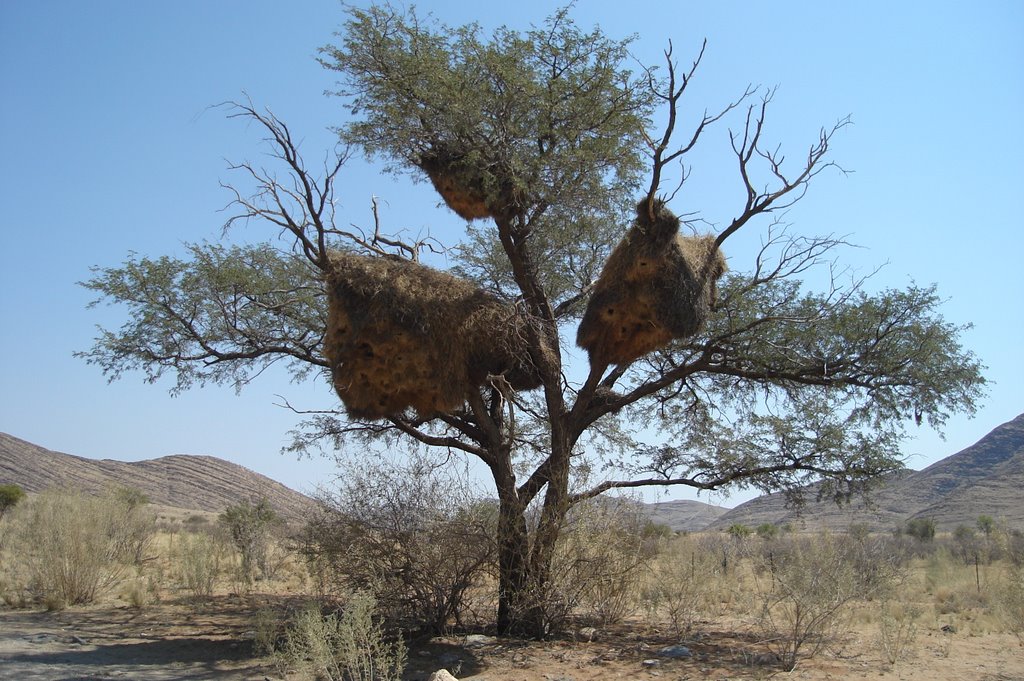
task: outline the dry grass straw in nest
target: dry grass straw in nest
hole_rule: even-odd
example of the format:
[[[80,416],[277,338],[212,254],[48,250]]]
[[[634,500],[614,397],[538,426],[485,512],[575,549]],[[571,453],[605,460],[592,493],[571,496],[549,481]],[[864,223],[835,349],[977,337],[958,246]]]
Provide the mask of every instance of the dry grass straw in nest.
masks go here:
[[[689,337],[698,332],[708,317],[716,295],[716,281],[726,270],[725,258],[716,247],[712,236],[683,236],[679,234],[680,221],[660,200],[654,203],[654,220],[649,216],[646,199],[638,205],[636,221],[610,255],[597,282],[577,333],[577,344],[587,350],[592,364],[625,364],[666,345],[673,339]]]
[[[494,175],[500,164],[468,161],[466,155],[453,150],[443,143],[435,143],[429,151],[420,155],[417,165],[426,173],[448,207],[465,220],[499,217],[505,208],[513,203],[515,192],[510,189],[512,182],[498,180]]]
[[[512,387],[523,391],[541,385],[528,350],[526,319],[515,306],[502,302],[467,281],[417,263],[396,257],[371,257],[333,252],[328,279],[328,326],[324,341],[324,353],[330,365],[334,386],[351,417],[373,419],[400,415],[410,407],[423,417],[460,408],[469,392],[488,380],[488,376],[502,374]]]

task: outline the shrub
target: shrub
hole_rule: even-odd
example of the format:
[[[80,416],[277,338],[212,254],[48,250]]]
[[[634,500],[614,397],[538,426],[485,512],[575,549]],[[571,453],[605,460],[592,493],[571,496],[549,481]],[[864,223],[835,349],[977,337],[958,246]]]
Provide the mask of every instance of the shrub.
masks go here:
[[[254,503],[247,501],[228,507],[219,517],[220,522],[228,531],[235,546],[239,552],[242,562],[241,566],[242,576],[246,584],[251,584],[254,579],[272,577],[273,567],[269,557],[270,527],[278,518],[267,499],[261,498]]]
[[[600,498],[578,503],[573,509],[560,535],[552,565],[551,580],[538,602],[545,611],[543,615],[548,631],[559,630],[568,614],[578,611],[603,626],[620,622],[632,613],[639,601],[642,580],[656,544],[644,541],[643,530],[646,520],[637,504],[628,499]]]
[[[196,600],[208,599],[212,595],[220,567],[220,552],[213,537],[205,532],[182,536],[179,546],[180,564],[180,572],[183,585]]]
[[[726,532],[735,539],[742,540],[748,537],[752,534],[752,530],[748,526],[738,523],[734,523],[727,528]]]
[[[700,615],[712,607],[713,600],[717,598],[722,575],[722,562],[716,552],[707,550],[690,537],[672,540],[652,564],[648,581],[642,592],[642,600],[652,619],[662,616],[667,617],[676,637],[680,637],[690,632]]]
[[[459,626],[465,613],[470,589],[494,566],[496,552],[493,540],[498,513],[494,504],[473,498],[464,479],[416,458],[403,467],[382,462],[363,462],[348,469],[336,494],[321,493],[321,514],[308,523],[303,533],[301,550],[320,589],[331,583],[340,583],[342,588],[375,592],[381,614],[392,623],[438,634],[453,622]]]
[[[921,610],[918,606],[903,602],[886,601],[882,604],[879,622],[878,642],[886,659],[891,666],[908,657],[917,635],[917,620],[921,614]]]
[[[786,670],[794,669],[799,658],[814,656],[826,645],[836,640],[839,633],[844,630],[849,602],[863,596],[862,580],[858,576],[850,552],[850,545],[828,534],[822,534],[815,538],[796,538],[780,542],[771,555],[771,564],[755,566],[755,579],[761,603],[760,624],[767,645],[778,658]]]
[[[1024,569],[1019,566],[1011,566],[1008,572],[1006,581],[1003,586],[1000,596],[1000,614],[1008,629],[1024,644]]]
[[[771,540],[778,536],[779,532],[779,528],[775,525],[770,523],[761,523],[756,529],[756,533],[758,537],[764,540]]]
[[[11,509],[24,499],[26,495],[23,489],[19,486],[15,484],[2,484],[0,487],[0,519],[2,519],[6,512]]]
[[[930,542],[934,540],[936,529],[936,524],[934,520],[929,518],[915,518],[908,521],[905,526],[905,533],[921,542]]]
[[[129,563],[139,559],[140,547],[145,545],[152,531],[153,519],[142,512],[139,505],[128,506],[123,498],[112,492],[100,497],[65,490],[48,490],[17,510],[13,535],[14,555],[28,581],[27,585],[33,594],[50,608],[90,602],[119,581]]]
[[[340,617],[333,613],[324,615],[317,606],[309,605],[298,614],[293,624],[286,632],[278,658],[281,666],[297,671],[305,677],[335,681],[400,681],[406,658],[405,646],[400,638],[390,643],[386,638],[380,624],[374,620],[376,601],[368,592],[360,592],[350,599]]]

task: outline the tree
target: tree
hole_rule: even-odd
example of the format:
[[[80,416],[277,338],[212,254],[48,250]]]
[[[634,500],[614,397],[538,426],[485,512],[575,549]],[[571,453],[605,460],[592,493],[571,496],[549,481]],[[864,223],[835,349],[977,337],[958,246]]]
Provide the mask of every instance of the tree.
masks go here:
[[[17,484],[10,483],[0,485],[0,519],[2,519],[6,512],[18,504],[26,495],[23,489]]]
[[[251,583],[258,571],[260,576],[268,576],[271,571],[268,561],[268,552],[269,530],[272,523],[278,519],[268,500],[261,498],[254,503],[247,500],[226,508],[219,518],[222,525],[227,529],[234,544],[239,551],[242,561],[241,569],[246,582]]]
[[[663,69],[635,68],[628,41],[580,29],[564,9],[528,32],[503,28],[486,37],[476,25],[450,28],[389,7],[351,8],[339,45],[323,49],[320,61],[341,77],[338,93],[352,118],[337,129],[343,143],[318,176],[307,169],[288,125],[248,103],[234,104],[230,114],[257,124],[289,178],[245,162],[234,166],[255,189],[232,188],[238,212],[227,225],[256,222],[279,228],[285,242],[252,246],[194,245],[188,259],[131,257],[123,266],[98,269],[84,286],[128,308],[128,322],[118,331],[105,330],[83,357],[112,377],[140,369],[149,381],[173,372],[176,392],[209,382],[242,386],[271,363],[286,361],[297,378],[332,372],[323,355],[326,275],[331,272],[330,250],[415,261],[430,242],[408,243],[384,230],[375,210],[373,228],[341,228],[335,210],[336,182],[353,148],[387,161],[394,172],[432,180],[447,202],[470,222],[466,240],[451,250],[458,274],[515,309],[535,389],[512,390],[502,374],[484,378],[456,409],[423,414],[407,409],[379,418],[353,418],[337,408],[310,413],[292,448],[301,451],[327,443],[340,448],[361,438],[398,438],[481,460],[491,474],[499,506],[499,630],[541,636],[548,632],[541,607],[556,545],[571,507],[611,490],[673,485],[705,490],[742,487],[788,492],[796,502],[805,483],[821,480],[820,494],[842,501],[900,465],[898,447],[908,421],[940,428],[951,412],[973,412],[984,385],[980,363],[959,341],[963,329],[943,321],[935,286],[869,291],[865,280],[846,277],[835,261],[843,239],[792,234],[781,217],[828,168],[832,142],[849,120],[824,128],[795,164],[765,138],[765,121],[774,93],[748,88],[716,109],[689,117],[683,100],[705,54],[702,46],[689,68],[680,69],[669,45]],[[705,305],[695,324],[631,358],[614,360],[592,350],[588,369],[572,365],[562,341],[581,320],[608,256],[631,220],[633,233],[650,233],[657,224],[679,225],[668,206],[691,169],[683,164],[711,126],[736,118],[730,137],[742,197],[728,226],[703,242],[713,255],[739,229],[761,222],[765,245],[746,267],[714,281],[713,256],[689,273]],[[810,270],[826,273],[824,291],[810,291],[800,279]],[[688,211],[680,222],[692,228],[699,214]],[[613,472],[599,481],[591,473],[599,469]],[[453,182],[464,196],[449,196]]]
[[[905,529],[906,534],[913,537],[921,542],[930,542],[934,540],[936,529],[936,522],[930,518],[914,518],[907,521]]]

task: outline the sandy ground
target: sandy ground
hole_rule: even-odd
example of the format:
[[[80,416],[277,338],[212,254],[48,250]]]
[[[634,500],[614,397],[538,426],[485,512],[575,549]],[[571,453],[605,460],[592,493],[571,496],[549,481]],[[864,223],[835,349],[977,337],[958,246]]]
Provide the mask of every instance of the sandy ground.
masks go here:
[[[666,659],[657,653],[667,646],[680,643],[640,625],[598,632],[594,641],[526,642],[485,637],[436,639],[410,645],[406,681],[426,679],[432,671],[446,667],[464,681],[608,681],[615,679],[681,680],[686,679],[794,679],[814,681],[835,679],[1009,681],[1024,680],[1024,647],[1009,634],[974,635],[921,629],[911,658],[893,667],[885,664],[869,632],[852,631],[842,648],[800,663],[795,672],[783,673],[754,639],[708,626],[700,635],[683,642],[693,655],[685,659]],[[252,602],[226,596],[200,608],[166,602],[138,610],[122,606],[97,606],[54,612],[0,609],[0,678],[29,681],[80,681],[106,679],[161,681],[176,679],[278,679],[282,677],[268,661],[252,658]]]

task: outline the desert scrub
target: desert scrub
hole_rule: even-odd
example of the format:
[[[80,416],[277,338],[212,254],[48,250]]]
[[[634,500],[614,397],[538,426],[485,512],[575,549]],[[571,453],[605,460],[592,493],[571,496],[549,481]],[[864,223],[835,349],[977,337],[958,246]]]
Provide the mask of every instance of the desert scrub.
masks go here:
[[[857,571],[852,542],[823,532],[815,537],[802,537],[776,542],[772,551],[755,554],[754,580],[761,606],[759,624],[765,644],[777,657],[786,670],[793,670],[801,657],[813,657],[826,646],[838,641],[846,628],[852,601],[867,597],[862,577]]]
[[[667,618],[674,634],[679,637],[690,632],[700,616],[709,613],[723,600],[721,594],[724,576],[720,557],[690,537],[679,537],[668,542],[660,555],[653,561],[645,584],[642,590],[641,599],[650,621]]]
[[[922,609],[915,604],[897,600],[888,600],[881,604],[880,615],[878,623],[878,644],[886,661],[893,666],[899,662],[908,658],[912,650],[918,631],[917,621],[922,613]]]
[[[286,630],[283,642],[277,656],[282,672],[295,671],[303,678],[333,681],[400,681],[406,658],[406,649],[400,637],[389,640],[375,616],[376,600],[369,592],[359,592],[350,598],[340,616],[335,613],[323,614],[318,605],[310,604],[298,613],[293,624]]]
[[[68,490],[49,490],[15,509],[12,519],[11,549],[18,573],[25,576],[26,586],[35,598],[51,609],[92,602],[119,582],[129,566],[139,560],[153,527],[153,520],[137,497],[116,490],[103,496],[92,496]]]
[[[1000,616],[1008,630],[1016,636],[1022,645],[1024,645],[1024,567],[1011,564],[1008,568],[1005,581],[1001,588],[1000,601]]]
[[[182,586],[188,591],[194,600],[206,600],[212,595],[220,569],[221,551],[214,537],[205,533],[197,533],[182,536],[178,544],[179,566]]]

